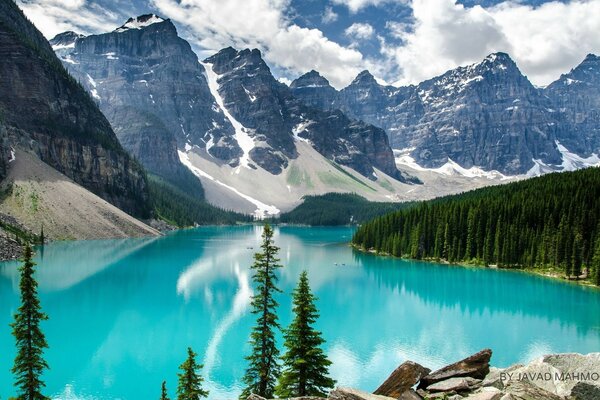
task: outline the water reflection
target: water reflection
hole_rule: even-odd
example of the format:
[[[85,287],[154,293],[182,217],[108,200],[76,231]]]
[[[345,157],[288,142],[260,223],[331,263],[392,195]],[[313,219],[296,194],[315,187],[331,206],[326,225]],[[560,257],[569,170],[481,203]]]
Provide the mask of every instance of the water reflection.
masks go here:
[[[212,399],[236,399],[246,364],[243,357],[249,353],[247,340],[255,318],[249,313],[251,262],[260,242],[261,227],[215,227],[177,232],[157,240],[58,243],[46,247],[39,270],[42,305],[51,318],[44,326],[51,347],[47,354],[52,369],[45,375],[49,390],[59,398],[134,399],[155,397],[164,378],[171,389],[175,389],[177,368],[184,359],[187,346],[192,346],[205,365],[204,374]],[[372,390],[401,362],[409,358],[434,368],[485,347],[494,348],[493,364],[500,366],[529,359],[542,353],[565,351],[590,352],[600,348],[600,292],[517,273],[471,268],[453,267],[383,258],[352,251],[347,244],[353,231],[347,228],[316,229],[285,227],[274,230],[284,268],[280,272],[280,321],[283,327],[291,321],[291,293],[303,268],[308,270],[321,314],[317,328],[325,333],[326,350],[333,363],[331,371],[338,383]],[[8,326],[17,303],[15,264],[0,264],[0,326]],[[0,354],[14,358],[14,345],[9,329],[0,329]],[[0,368],[0,396],[8,397],[12,379],[7,368]]]

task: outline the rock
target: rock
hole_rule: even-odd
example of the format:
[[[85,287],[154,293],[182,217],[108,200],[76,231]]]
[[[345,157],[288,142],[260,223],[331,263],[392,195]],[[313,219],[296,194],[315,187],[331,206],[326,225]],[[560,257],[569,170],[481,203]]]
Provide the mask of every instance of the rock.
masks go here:
[[[331,400],[395,400],[394,398],[372,394],[355,389],[351,388],[337,388],[330,392],[328,399]]]
[[[451,378],[441,381],[435,383],[427,386],[426,390],[433,392],[449,392],[454,391],[458,392],[468,390],[473,387],[479,384],[482,381],[480,380],[468,377],[458,377],[454,378]]]
[[[504,388],[504,381],[508,375],[517,369],[524,366],[521,364],[516,364],[505,369],[501,369],[493,367],[491,367],[489,372],[484,379],[481,384],[482,387],[494,387],[500,389]]]
[[[508,382],[503,390],[504,393],[511,395],[513,399],[518,400],[561,400],[562,398],[537,386],[532,383],[528,381],[518,381],[514,382],[510,381],[512,382]]]
[[[423,399],[417,392],[412,389],[409,389],[401,394],[398,398],[398,400],[421,400]]]
[[[546,355],[533,361],[528,364],[505,373],[507,381],[503,383],[505,386],[512,382],[521,382],[525,381],[555,395],[562,397],[568,397],[576,384],[581,382],[596,386],[600,386],[600,353],[591,353],[587,355],[583,355],[575,353]]]
[[[491,349],[485,349],[460,361],[442,368],[422,378],[419,384],[419,388],[426,388],[430,385],[440,381],[455,377],[469,377],[477,379],[483,379],[489,373],[489,363],[492,353]]]
[[[388,378],[372,393],[380,395],[397,398],[402,394],[418,383],[420,379],[428,374],[431,370],[411,361],[406,361],[396,368]]]
[[[246,400],[266,400],[266,399],[258,395],[253,393],[254,394],[252,394],[246,398],[248,399]]]
[[[467,400],[499,400],[504,394],[502,391],[494,387],[485,387],[476,392],[471,394],[464,398]]]
[[[589,383],[583,382],[577,382],[571,391],[571,397],[575,400],[596,400],[600,399],[600,387]]]

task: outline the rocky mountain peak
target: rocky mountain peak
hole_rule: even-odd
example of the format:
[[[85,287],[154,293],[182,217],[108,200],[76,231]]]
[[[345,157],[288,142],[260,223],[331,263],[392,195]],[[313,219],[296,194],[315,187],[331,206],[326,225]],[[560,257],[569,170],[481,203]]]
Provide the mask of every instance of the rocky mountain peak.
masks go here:
[[[291,83],[290,88],[294,89],[305,88],[318,88],[331,87],[331,86],[328,80],[322,76],[315,70],[311,70],[298,78]]]
[[[79,34],[75,32],[71,31],[66,31],[58,34],[53,38],[49,41],[52,47],[55,51],[59,49],[72,48],[75,46],[75,42],[79,39],[85,37],[85,35]]]
[[[154,14],[145,14],[134,18],[130,18],[121,26],[114,31],[119,33],[134,29],[139,30],[147,27],[154,24],[169,21],[162,18]]]
[[[363,86],[370,85],[379,85],[376,80],[374,76],[367,70],[364,70],[358,74],[356,78],[352,81],[350,85],[359,85]]]

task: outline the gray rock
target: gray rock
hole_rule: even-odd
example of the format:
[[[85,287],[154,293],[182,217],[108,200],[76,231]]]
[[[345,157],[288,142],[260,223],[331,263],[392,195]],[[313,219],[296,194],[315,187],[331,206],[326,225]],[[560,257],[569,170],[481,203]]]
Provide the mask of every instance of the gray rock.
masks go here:
[[[468,377],[455,377],[434,383],[426,387],[426,390],[432,392],[449,392],[456,391],[454,392],[466,391],[482,382],[480,380]]]
[[[578,382],[572,389],[570,395],[574,400],[596,400],[600,399],[600,388],[599,386],[584,382]]]
[[[412,389],[409,389],[401,394],[398,398],[398,400],[421,400],[423,399],[417,392]]]
[[[469,394],[465,399],[468,400],[499,400],[504,394],[502,391],[494,387],[485,387],[474,393]]]
[[[428,374],[431,370],[420,365],[420,364],[410,361],[406,361],[393,371],[391,375],[382,383],[380,387],[375,390],[374,394],[397,398],[402,394],[408,391],[412,387],[419,382],[420,379]]]
[[[535,386],[561,397],[566,397],[570,395],[573,388],[577,383],[581,382],[600,387],[600,353],[592,353],[585,355],[574,353],[567,353],[565,354],[559,354],[547,355],[537,359],[524,366],[514,369],[508,376],[508,380],[504,383],[507,385],[513,382],[521,382],[526,381]]]
[[[483,380],[481,384],[482,387],[494,387],[500,389],[504,388],[504,381],[508,375],[517,369],[524,366],[521,364],[516,364],[505,369],[501,369],[493,367],[490,368],[490,371]]]
[[[251,395],[247,397],[247,400],[266,400],[266,399],[258,395],[253,393],[254,394],[249,394]]]
[[[333,400],[387,400],[394,399],[389,397],[377,395],[365,392],[356,389],[350,388],[337,388],[330,392],[328,399]]]
[[[513,399],[518,400],[561,400],[563,397],[558,396],[539,387],[528,381],[511,381],[506,384],[503,392],[512,396]]]
[[[449,365],[431,373],[428,375],[422,378],[419,384],[419,388],[426,388],[433,384],[450,378],[463,377],[469,377],[477,379],[483,379],[489,373],[489,363],[492,353],[491,349],[485,349],[453,364]]]

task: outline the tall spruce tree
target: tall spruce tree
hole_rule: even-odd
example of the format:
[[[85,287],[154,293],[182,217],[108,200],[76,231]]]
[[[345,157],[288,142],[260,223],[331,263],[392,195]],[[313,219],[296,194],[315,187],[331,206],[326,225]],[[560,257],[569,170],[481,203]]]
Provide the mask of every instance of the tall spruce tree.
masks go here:
[[[20,288],[21,304],[15,315],[15,320],[11,325],[16,342],[17,353],[12,371],[16,379],[15,385],[19,391],[17,399],[22,400],[42,400],[48,398],[41,393],[45,385],[41,378],[44,370],[49,368],[43,357],[43,350],[48,347],[45,337],[40,327],[40,322],[48,319],[47,315],[42,312],[37,290],[38,285],[34,277],[35,269],[35,264],[32,260],[32,249],[28,243],[24,250],[23,264],[20,268]]]
[[[284,367],[276,389],[276,394],[282,398],[302,397],[306,396],[325,397],[327,390],[334,387],[335,381],[328,376],[328,368],[331,364],[321,347],[325,342],[319,331],[315,330],[312,326],[319,316],[318,311],[315,305],[316,298],[311,292],[307,272],[303,271],[300,276],[298,285],[293,294],[293,304],[294,320],[284,332],[286,352],[282,358]]]
[[[163,381],[161,387],[161,395],[160,400],[170,400],[170,398],[168,396],[166,385],[166,381]]]
[[[251,394],[256,394],[265,398],[272,398],[277,379],[280,373],[280,367],[278,363],[279,351],[276,344],[275,331],[280,328],[276,311],[278,304],[274,297],[275,293],[282,291],[276,285],[278,279],[275,273],[277,269],[282,267],[277,256],[279,248],[273,244],[273,229],[267,223],[263,229],[261,251],[254,255],[254,262],[251,268],[254,270],[253,281],[256,285],[256,293],[252,299],[251,305],[253,314],[257,315],[257,322],[251,333],[250,340],[252,354],[245,358],[250,363],[242,380],[246,386],[241,395],[240,399],[245,399]]]
[[[185,362],[180,367],[181,373],[178,374],[179,380],[179,384],[177,390],[177,400],[196,400],[208,396],[209,392],[202,389],[203,378],[199,373],[203,366],[198,364],[195,359],[196,355],[189,346],[187,350],[188,356]]]

